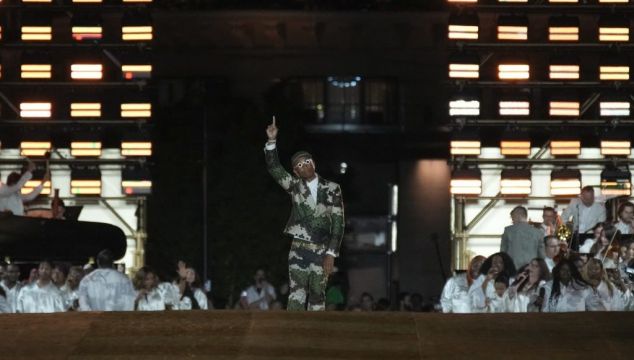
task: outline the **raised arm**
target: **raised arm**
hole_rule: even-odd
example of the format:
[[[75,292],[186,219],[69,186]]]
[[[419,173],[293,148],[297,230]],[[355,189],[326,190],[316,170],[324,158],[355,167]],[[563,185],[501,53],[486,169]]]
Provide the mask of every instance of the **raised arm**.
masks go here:
[[[278,132],[275,117],[273,117],[272,123],[267,127],[266,131],[268,139],[264,150],[265,152],[265,158],[268,171],[274,179],[282,188],[288,192],[290,192],[291,187],[294,180],[291,174],[286,171],[279,162],[276,145],[276,140]]]
[[[328,253],[335,254],[333,255],[338,256],[340,247],[344,233],[345,224],[344,215],[344,208],[342,195],[341,190],[339,185],[337,185],[332,194],[333,198],[333,203],[331,215],[332,226],[331,233],[331,238],[327,248]]]
[[[23,173],[18,182],[12,185],[8,185],[4,184],[0,187],[0,196],[8,196],[15,193],[20,193],[21,189],[26,183],[26,182],[32,178],[32,173],[35,169],[35,165],[32,161],[27,158],[27,171]]]

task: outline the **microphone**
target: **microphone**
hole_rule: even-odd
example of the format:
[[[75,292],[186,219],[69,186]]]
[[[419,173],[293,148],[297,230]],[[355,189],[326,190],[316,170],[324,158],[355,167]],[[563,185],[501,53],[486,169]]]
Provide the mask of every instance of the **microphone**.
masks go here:
[[[534,303],[534,305],[539,307],[539,311],[541,312],[542,305],[544,300],[545,292],[545,288],[543,287],[541,288],[540,289],[539,294]]]

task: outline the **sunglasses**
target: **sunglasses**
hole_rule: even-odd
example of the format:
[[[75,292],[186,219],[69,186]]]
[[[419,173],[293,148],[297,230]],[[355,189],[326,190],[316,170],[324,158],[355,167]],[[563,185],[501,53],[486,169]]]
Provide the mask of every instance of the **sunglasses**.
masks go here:
[[[307,166],[313,164],[313,163],[312,159],[308,158],[304,160],[299,162],[294,166],[297,167],[301,169],[303,166]]]

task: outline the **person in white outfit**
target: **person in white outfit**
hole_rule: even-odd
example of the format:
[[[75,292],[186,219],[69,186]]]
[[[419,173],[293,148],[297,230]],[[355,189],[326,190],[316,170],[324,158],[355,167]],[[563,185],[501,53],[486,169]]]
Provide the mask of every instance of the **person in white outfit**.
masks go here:
[[[504,296],[505,308],[507,312],[513,312],[517,313],[526,312],[540,312],[546,291],[540,288],[550,279],[550,272],[544,260],[539,258],[533,258],[521,273],[517,277],[516,281],[509,287]]]
[[[46,261],[41,261],[37,271],[37,280],[21,288],[18,295],[16,312],[21,313],[44,313],[63,312],[65,311],[62,294],[59,290],[53,283],[51,279],[52,266],[50,262]]]
[[[8,176],[6,184],[0,182],[0,212],[9,211],[14,215],[19,216],[25,216],[24,203],[34,200],[41,192],[45,183],[50,180],[50,170],[48,162],[47,163],[44,177],[41,183],[30,192],[27,194],[22,194],[21,191],[23,187],[33,176],[32,172],[36,169],[35,164],[27,158],[27,166],[25,172],[21,174],[16,172],[13,172]]]
[[[120,272],[114,269],[114,261],[112,252],[109,250],[102,250],[97,257],[97,263],[99,268],[91,272],[82,279],[79,286],[79,301],[80,311],[132,311],[134,308],[134,301],[137,295],[129,278]]]
[[[473,282],[480,274],[480,269],[486,258],[482,256],[476,256],[470,261],[468,270],[458,273],[449,279],[447,281],[443,289],[440,300],[443,313],[471,313],[471,308],[468,292],[470,287]]]
[[[516,269],[512,259],[509,255],[503,252],[499,252],[489,256],[482,265],[480,269],[480,275],[474,281],[470,287],[468,293],[472,312],[477,313],[490,312],[489,304],[497,298],[494,282],[497,277],[501,275],[505,276],[512,282],[516,274]]]
[[[585,281],[575,265],[574,262],[568,259],[562,259],[552,271],[553,280],[548,282],[544,287],[546,290],[542,310],[544,312],[580,312],[585,311],[589,308],[596,308],[601,306],[601,304],[595,303],[597,298],[593,296],[593,292],[589,284]]]

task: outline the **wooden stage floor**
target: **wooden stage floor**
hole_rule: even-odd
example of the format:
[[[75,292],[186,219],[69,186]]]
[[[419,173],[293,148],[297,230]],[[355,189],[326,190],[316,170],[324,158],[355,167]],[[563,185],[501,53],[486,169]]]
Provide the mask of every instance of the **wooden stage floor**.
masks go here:
[[[517,314],[465,315],[399,313],[309,313],[218,311],[193,311],[189,312],[134,313],[73,313],[33,315],[29,314],[0,314],[0,359],[280,359],[485,359],[489,360],[504,359],[632,359],[634,355],[634,313]]]

